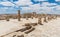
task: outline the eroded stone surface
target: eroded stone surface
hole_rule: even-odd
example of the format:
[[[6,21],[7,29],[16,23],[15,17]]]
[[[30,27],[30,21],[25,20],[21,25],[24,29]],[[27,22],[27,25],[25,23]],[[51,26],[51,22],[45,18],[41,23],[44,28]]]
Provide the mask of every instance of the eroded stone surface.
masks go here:
[[[25,37],[60,37],[60,18],[56,18],[58,19],[54,19],[50,21],[47,22],[49,23],[44,23],[44,25],[38,25],[34,27],[36,29],[28,34],[23,33],[19,32],[10,34],[4,37],[12,37],[15,33],[17,35],[24,34]],[[20,19],[23,21],[18,22],[16,19],[8,22],[3,20],[4,21],[0,21],[0,34],[2,35],[8,32],[10,32],[23,27],[23,26],[20,25],[25,23],[29,22],[27,23],[31,23],[39,21],[35,18],[33,19],[31,19],[27,20],[27,22],[26,21],[25,19]],[[31,22],[31,20],[32,20],[32,21]],[[24,23],[24,21],[25,21],[25,22]],[[22,24],[22,22],[23,22],[23,23]]]

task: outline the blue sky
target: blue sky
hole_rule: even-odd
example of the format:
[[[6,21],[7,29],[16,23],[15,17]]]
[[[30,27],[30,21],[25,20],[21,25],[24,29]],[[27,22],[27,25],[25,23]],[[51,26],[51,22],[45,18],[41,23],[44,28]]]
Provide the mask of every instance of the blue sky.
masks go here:
[[[32,12],[43,13],[47,14],[45,13],[52,14],[60,14],[60,0],[0,0],[0,14],[10,14],[17,13],[17,10],[21,10],[21,13]]]

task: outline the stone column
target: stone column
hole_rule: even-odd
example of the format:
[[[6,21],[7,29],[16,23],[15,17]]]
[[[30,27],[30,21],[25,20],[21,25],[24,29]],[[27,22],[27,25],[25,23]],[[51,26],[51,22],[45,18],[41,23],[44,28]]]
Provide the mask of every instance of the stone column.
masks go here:
[[[26,20],[28,20],[28,17],[26,15]]]
[[[9,21],[9,16],[7,14],[6,19],[6,21]]]
[[[19,22],[21,17],[20,16],[20,10],[18,10],[18,20]]]
[[[42,22],[42,18],[40,16],[38,19],[38,24],[43,25]]]
[[[33,16],[30,17],[33,19]]]
[[[48,21],[52,20],[51,19],[51,16],[48,16]]]
[[[56,14],[55,19],[57,19],[57,15]]]
[[[47,22],[47,17],[45,15],[44,20],[44,22]]]
[[[36,17],[36,12],[33,12],[33,17]]]

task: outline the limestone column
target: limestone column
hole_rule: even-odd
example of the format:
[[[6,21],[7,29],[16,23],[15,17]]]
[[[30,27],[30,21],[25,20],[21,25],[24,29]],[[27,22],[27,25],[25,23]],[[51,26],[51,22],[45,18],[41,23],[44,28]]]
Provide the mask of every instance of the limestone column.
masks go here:
[[[30,17],[33,19],[33,16]]]
[[[26,20],[28,20],[28,17],[26,15]]]
[[[38,24],[43,25],[42,20],[42,18],[40,16],[38,19]]]
[[[48,21],[52,20],[51,19],[51,16],[48,16]]]
[[[56,14],[55,18],[56,20],[58,16]]]
[[[18,20],[19,22],[21,17],[20,16],[20,10],[18,10]]]
[[[7,14],[6,19],[6,21],[9,21],[9,16]]]
[[[33,17],[36,17],[36,12],[33,12]]]
[[[44,20],[44,22],[47,22],[47,19],[45,15]]]

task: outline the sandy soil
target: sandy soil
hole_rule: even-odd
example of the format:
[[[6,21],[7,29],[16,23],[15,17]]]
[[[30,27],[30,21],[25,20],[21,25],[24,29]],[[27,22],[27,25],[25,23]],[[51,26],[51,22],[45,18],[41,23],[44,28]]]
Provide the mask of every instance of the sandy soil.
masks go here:
[[[54,19],[50,21],[47,23],[42,23],[45,25],[39,25],[35,26],[35,30],[30,33],[24,36],[27,37],[60,37],[60,18],[56,18],[58,19]],[[8,22],[4,20],[1,20],[0,23],[0,36],[14,31],[18,29],[23,28],[23,25],[26,23],[32,23],[37,22],[38,19],[36,18],[32,19],[28,19],[30,20],[23,19],[22,18],[20,22],[17,21],[17,19],[12,20],[14,19],[10,19],[10,21]]]

